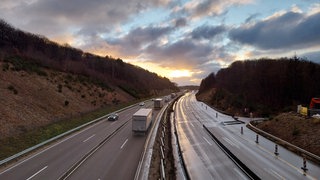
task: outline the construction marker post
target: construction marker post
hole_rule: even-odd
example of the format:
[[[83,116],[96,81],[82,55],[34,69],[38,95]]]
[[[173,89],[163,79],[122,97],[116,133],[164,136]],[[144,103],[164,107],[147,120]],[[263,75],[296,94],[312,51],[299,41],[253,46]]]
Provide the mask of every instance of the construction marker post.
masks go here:
[[[256,137],[256,141],[254,142],[259,143],[259,137],[257,133]]]
[[[275,147],[275,151],[274,153],[277,157],[279,155],[278,150],[278,145],[276,143]]]
[[[303,157],[303,166],[301,168],[305,173],[308,169],[307,168],[306,162],[306,159],[307,158]]]
[[[241,134],[243,134],[243,127],[241,125]]]

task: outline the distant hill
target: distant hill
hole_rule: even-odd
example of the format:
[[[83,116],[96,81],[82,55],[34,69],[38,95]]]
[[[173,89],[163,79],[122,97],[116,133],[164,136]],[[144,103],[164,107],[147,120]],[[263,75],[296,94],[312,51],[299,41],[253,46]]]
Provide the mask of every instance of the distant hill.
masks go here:
[[[197,96],[198,100],[202,100],[220,109],[234,114],[236,113],[243,114],[246,107],[247,111],[252,111],[259,115],[266,116],[278,112],[297,108],[294,106],[300,104],[307,105],[310,101],[311,97],[316,97],[320,96],[320,65],[315,63],[294,57],[292,58],[270,59],[265,58],[265,59],[241,61],[237,61],[233,63],[227,68],[219,70],[216,75],[213,73],[206,78],[202,80]]]
[[[22,31],[13,27],[4,21],[0,19],[0,62],[13,57],[22,61],[29,61],[37,64],[41,66],[52,68],[59,71],[86,76],[100,81],[105,86],[111,88],[118,87],[125,91],[136,98],[146,97],[159,94],[163,91],[177,91],[178,89],[175,84],[168,79],[157,75],[141,68],[124,62],[118,58],[117,59],[109,56],[103,57],[81,51],[82,50],[71,47],[68,45],[60,45],[52,41],[41,35],[37,35]]]
[[[188,85],[184,86],[179,86],[179,89],[182,90],[198,90],[199,88],[199,86],[193,85]]]

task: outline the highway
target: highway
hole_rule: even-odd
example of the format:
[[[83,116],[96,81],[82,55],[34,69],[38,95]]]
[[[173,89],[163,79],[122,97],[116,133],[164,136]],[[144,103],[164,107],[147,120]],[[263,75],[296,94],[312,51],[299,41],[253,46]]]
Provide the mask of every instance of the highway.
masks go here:
[[[119,113],[119,120],[112,122],[105,119],[100,121],[56,142],[42,150],[31,155],[15,163],[0,173],[0,179],[24,179],[28,180],[33,179],[59,179],[68,172],[72,173],[66,178],[70,179],[133,179],[134,177],[147,136],[133,135],[131,129],[131,117],[141,106],[136,105]],[[92,154],[88,155],[91,150],[101,144]],[[85,156],[87,157],[80,165],[78,162]],[[71,169],[74,171],[69,171],[77,162],[79,167]],[[144,106],[151,107],[152,105],[151,101]],[[152,118],[156,119],[157,111]]]
[[[194,115],[194,110],[192,107],[191,94],[187,94],[181,98],[177,103],[175,112],[176,116],[176,123],[178,135],[186,166],[187,170],[189,173],[191,179],[247,179],[246,175],[241,171],[215,143],[207,133],[203,129],[201,121],[197,119]]]
[[[218,148],[212,139],[204,129],[203,125],[225,146],[242,162],[261,179],[319,179],[320,175],[320,166],[308,161],[307,162],[308,171],[305,173],[301,168],[303,164],[302,158],[279,146],[278,148],[279,156],[274,155],[276,145],[272,142],[260,136],[257,144],[256,141],[256,134],[250,130],[243,124],[237,123],[232,117],[219,113],[202,103],[196,100],[194,93],[188,93],[177,102],[175,111],[176,117],[176,124],[183,157],[186,163],[187,171],[192,179],[247,179],[246,175],[242,173],[240,169]],[[248,119],[240,119],[245,122],[248,122]],[[243,134],[241,134],[241,126],[243,129]]]

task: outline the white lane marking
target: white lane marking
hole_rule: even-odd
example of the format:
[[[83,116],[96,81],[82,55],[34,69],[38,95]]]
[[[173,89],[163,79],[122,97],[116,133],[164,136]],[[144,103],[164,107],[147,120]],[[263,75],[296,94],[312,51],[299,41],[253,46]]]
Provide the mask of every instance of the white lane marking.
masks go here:
[[[203,139],[211,146],[212,146],[212,142],[211,144],[204,136]]]
[[[122,145],[120,148],[121,149],[124,147],[128,140],[127,138],[126,140]]]
[[[195,127],[191,122],[190,124],[194,127]]]
[[[93,134],[93,135],[89,137],[85,140],[82,142],[86,142],[87,141],[96,135],[97,134]]]
[[[31,176],[27,179],[25,180],[30,180],[31,179],[40,173],[48,167],[49,166],[46,166]]]
[[[286,179],[278,173],[272,169],[270,169],[272,173],[276,175],[278,178],[276,179],[280,179],[279,178],[283,180]]]
[[[225,137],[222,138],[231,145],[237,147],[239,150],[239,146],[237,145],[233,142],[227,138]]]
[[[235,172],[236,170],[236,173],[240,176],[241,176],[242,179],[247,179],[247,177],[243,175],[243,174],[238,168],[233,168]]]

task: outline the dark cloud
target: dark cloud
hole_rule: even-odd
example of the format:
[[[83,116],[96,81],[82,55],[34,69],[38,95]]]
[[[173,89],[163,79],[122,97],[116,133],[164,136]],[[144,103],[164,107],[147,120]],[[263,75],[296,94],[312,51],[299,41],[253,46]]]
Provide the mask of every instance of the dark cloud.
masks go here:
[[[183,27],[187,25],[187,20],[184,18],[179,18],[175,20],[175,26],[178,27]]]
[[[227,29],[226,27],[222,25],[220,26],[209,26],[206,25],[199,27],[193,30],[191,34],[192,38],[197,39],[211,39],[220,34],[226,31]]]
[[[305,48],[310,46],[320,44],[320,37],[319,33],[320,25],[320,13],[315,14],[308,16],[304,14],[300,13],[292,12],[288,12],[280,16],[276,16],[256,23],[252,25],[245,24],[237,28],[232,29],[229,34],[230,38],[235,41],[245,44],[251,45],[265,50],[280,49]]]
[[[160,27],[148,26],[150,27],[140,28],[141,27],[132,30],[126,35],[124,37],[111,39],[105,40],[111,45],[120,46],[121,48],[121,52],[125,55],[137,55],[141,53],[144,47],[151,43],[156,42],[162,37],[166,35],[171,31],[173,30],[173,28],[168,26],[166,27]]]
[[[35,1],[32,3],[26,3],[26,1],[18,0],[14,3],[6,0],[0,6],[0,16],[14,25],[19,25],[18,27],[31,32],[36,33],[45,34],[50,37],[50,36],[63,33],[69,30],[77,31],[86,33],[85,35],[89,34],[93,32],[98,33],[113,28],[113,29],[122,23],[126,22],[132,15],[153,7],[166,6],[167,2],[162,0],[129,0],[131,1],[124,0],[77,0],[43,0]],[[43,26],[47,27],[44,29],[41,27]],[[50,29],[55,29],[51,31]]]
[[[155,44],[151,45],[146,49],[146,53],[147,53],[149,58],[152,59],[157,60],[161,60],[161,64],[168,67],[173,66],[180,68],[193,67],[204,63],[208,61],[213,49],[210,44],[208,44],[198,43],[189,39],[183,39],[172,44],[168,44],[164,46],[159,46]]]

